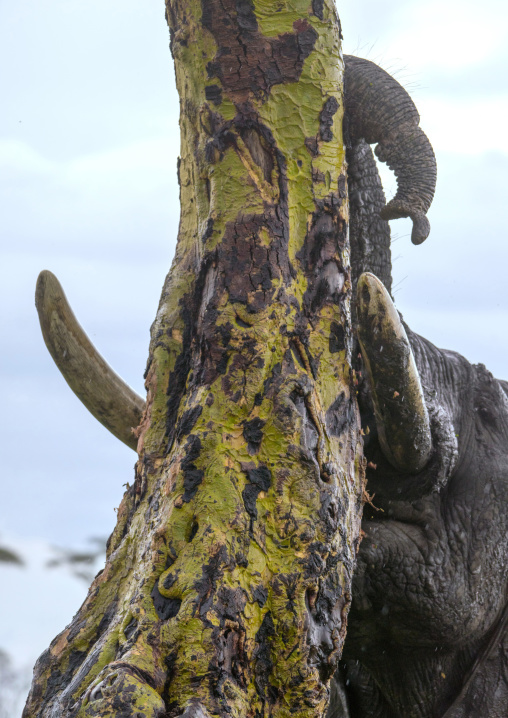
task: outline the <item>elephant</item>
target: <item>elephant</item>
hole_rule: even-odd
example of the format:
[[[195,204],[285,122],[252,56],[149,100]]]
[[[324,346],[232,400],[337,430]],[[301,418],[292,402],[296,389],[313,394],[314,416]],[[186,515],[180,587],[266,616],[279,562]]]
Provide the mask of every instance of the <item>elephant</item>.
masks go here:
[[[353,581],[353,598],[342,660],[335,679],[327,718],[497,718],[508,715],[508,515],[505,509],[508,498],[508,382],[496,380],[483,364],[473,365],[457,353],[440,349],[411,331],[398,316],[391,299],[390,231],[384,216],[384,194],[370,146],[373,137],[357,123],[348,148],[351,243],[353,276],[357,287],[355,307],[359,350],[356,369],[367,467],[367,489],[371,502],[366,504],[362,524],[363,535]],[[420,402],[413,400],[411,412],[404,404],[411,392],[418,394],[421,386]],[[371,74],[382,74],[381,69],[371,68]],[[408,379],[408,366],[415,373]]]
[[[507,520],[502,510],[507,497],[508,461],[506,434],[508,423],[508,384],[495,380],[482,365],[473,366],[457,354],[439,349],[410,331],[400,319],[390,298],[391,276],[389,219],[408,216],[413,220],[412,242],[419,245],[431,232],[426,213],[432,201],[436,179],[436,162],[430,143],[418,125],[419,115],[408,93],[387,73],[367,60],[345,56],[345,134],[349,172],[350,224],[354,318],[357,324],[357,360],[358,394],[367,464],[367,495],[345,651],[333,681],[327,718],[465,718],[469,716],[505,717],[508,706],[508,646],[506,596]],[[138,424],[145,405],[104,362],[78,324],[54,275],[43,271],[38,281],[36,301],[46,345],[69,384],[97,419],[133,449],[137,440],[130,428]],[[399,187],[395,198],[386,204],[370,144],[377,143],[376,155],[396,172]]]
[[[362,523],[363,536],[353,581],[353,597],[344,652],[328,717],[371,718],[473,718],[500,718],[508,713],[508,608],[506,598],[508,571],[508,516],[505,508],[508,497],[508,383],[496,380],[482,364],[474,366],[457,353],[439,349],[401,323],[385,288],[373,275],[363,274],[358,283],[359,340],[362,352],[359,394],[367,462],[367,490],[372,498],[365,508]],[[429,423],[422,421],[422,405],[413,407],[413,422],[428,431],[426,442],[412,427],[402,401],[412,393],[401,370],[414,360]],[[420,451],[415,458],[415,443]]]

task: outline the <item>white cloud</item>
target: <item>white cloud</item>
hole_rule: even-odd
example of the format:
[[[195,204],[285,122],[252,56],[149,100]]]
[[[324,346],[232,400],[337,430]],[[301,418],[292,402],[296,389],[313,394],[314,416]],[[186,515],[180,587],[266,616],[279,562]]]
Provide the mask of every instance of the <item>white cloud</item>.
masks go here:
[[[10,175],[23,175],[50,176],[54,174],[57,168],[57,164],[55,162],[45,158],[38,152],[23,141],[14,139],[0,139],[0,172]]]
[[[435,151],[452,152],[465,156],[478,155],[491,151],[508,153],[508,135],[506,128],[508,121],[508,94],[491,97],[476,97],[472,92],[469,98],[435,97],[427,95],[420,98],[418,105],[421,118],[421,125],[431,141]]]
[[[491,56],[506,45],[508,37],[508,26],[506,22],[506,5],[496,0],[489,0],[482,4],[481,11],[477,3],[467,0],[431,0],[427,2],[408,2],[398,14],[396,32],[392,33],[391,49],[393,54],[416,69],[421,70],[428,68],[451,69],[466,69]]]

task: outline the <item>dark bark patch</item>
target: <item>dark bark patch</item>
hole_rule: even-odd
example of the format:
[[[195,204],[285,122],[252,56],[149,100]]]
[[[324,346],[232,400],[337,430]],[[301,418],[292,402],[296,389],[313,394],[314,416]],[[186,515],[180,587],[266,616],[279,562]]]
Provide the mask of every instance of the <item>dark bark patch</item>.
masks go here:
[[[315,16],[319,18],[317,19],[323,20],[324,18],[323,9],[324,11],[324,0],[312,0],[312,11]]]
[[[278,697],[278,691],[269,681],[270,675],[273,669],[272,651],[271,646],[273,638],[276,634],[275,628],[271,612],[268,611],[265,615],[261,625],[255,637],[256,646],[253,657],[254,661],[254,669],[255,677],[254,681],[256,689],[261,698],[271,704],[275,703]]]
[[[282,369],[282,364],[278,361],[273,367],[271,372],[269,376],[264,380],[263,387],[263,394],[257,394],[254,401],[255,405],[261,405],[264,397],[273,395],[274,391],[278,386],[281,377]]]
[[[317,157],[319,154],[319,146],[318,141],[316,137],[308,137],[303,141],[306,147],[312,157]]]
[[[156,612],[160,620],[165,621],[176,616],[178,614],[181,604],[181,599],[175,598],[165,598],[160,592],[158,586],[158,582],[156,582],[152,590],[151,594]]]
[[[351,428],[355,425],[355,421],[356,413],[354,405],[351,400],[346,400],[345,393],[341,392],[337,398],[329,408],[326,413],[326,423],[328,431],[331,435],[339,437],[346,429]]]
[[[347,229],[346,224],[340,215],[340,208],[342,201],[338,197],[337,193],[332,193],[327,198],[316,202],[317,208],[313,216],[311,226],[306,236],[302,249],[297,256],[303,270],[308,280],[308,285],[304,297],[304,308],[307,314],[313,315],[325,304],[340,304],[344,296],[344,288],[348,274],[342,265],[340,252],[347,238]]]
[[[250,483],[246,485],[242,493],[245,508],[251,519],[251,531],[253,522],[258,516],[256,504],[260,491],[268,491],[272,482],[272,478],[270,470],[266,466],[262,465],[256,468],[245,470]]]
[[[208,563],[203,565],[202,572],[202,576],[194,585],[197,595],[194,607],[194,616],[197,610],[203,621],[207,627],[213,626],[206,617],[206,613],[212,606],[217,583],[222,577],[224,571],[224,567],[228,564],[228,553],[225,546],[221,545],[213,556],[212,555]]]
[[[288,231],[287,218],[283,212],[282,215],[273,208],[268,208],[263,215],[240,215],[235,222],[229,222],[218,250],[218,264],[221,268],[221,281],[229,296],[230,302],[244,304],[250,312],[255,313],[266,308],[272,299],[272,283],[282,278],[285,283],[289,282],[291,277],[287,253]],[[270,246],[265,246],[260,239],[260,232],[266,230],[271,238]]]
[[[260,491],[268,491],[271,485],[272,479],[271,472],[266,466],[262,465],[257,468],[251,469],[247,471],[247,474],[250,482],[254,485],[258,487]]]
[[[181,463],[181,467],[184,477],[184,492],[182,500],[187,503],[193,498],[204,476],[204,471],[197,468],[194,462],[199,457],[201,450],[201,441],[199,437],[195,435],[191,435],[187,440],[186,445],[186,455]]]
[[[164,580],[163,585],[166,590],[170,590],[170,589],[174,584],[178,577],[178,570],[177,572],[173,574],[173,573],[167,575]]]
[[[247,484],[243,490],[242,495],[243,500],[245,508],[247,512],[251,518],[251,529],[252,527],[252,521],[257,519],[258,515],[256,506],[257,498],[260,492],[259,488],[251,484]]]
[[[337,532],[339,524],[345,517],[346,513],[344,506],[340,503],[338,499],[329,493],[323,491],[320,496],[321,504],[318,514],[323,523],[327,538],[331,540],[332,538]],[[330,564],[329,557],[327,559],[327,568],[329,571],[333,564]]]
[[[191,527],[188,540],[189,543],[192,542],[196,535],[199,529],[199,524],[196,522],[194,522]]]
[[[42,715],[45,705],[59,692],[65,688],[76,671],[83,662],[87,656],[87,651],[74,650],[70,653],[66,669],[63,673],[56,667],[53,668],[47,682],[41,701],[41,710],[39,715]]]
[[[222,88],[217,85],[209,85],[205,87],[205,95],[206,99],[214,104],[214,105],[219,106],[222,102]]]
[[[104,614],[99,624],[96,635],[95,640],[97,640],[107,629],[116,613],[117,608],[118,604],[118,600],[114,599],[109,605]]]
[[[200,416],[202,412],[202,406],[198,405],[184,412],[178,424],[176,432],[176,438],[180,441],[191,432]]]
[[[299,80],[305,60],[313,50],[318,34],[306,19],[297,20],[293,25],[293,32],[282,34],[276,37],[265,37],[259,30],[252,0],[202,0],[202,23],[213,35],[219,49],[213,61],[208,64],[207,71],[210,78],[217,77],[230,97],[236,101],[247,99],[251,92],[257,99],[266,99],[274,85],[295,82]]]
[[[287,600],[286,609],[291,612],[296,616],[296,607],[295,603],[296,597],[297,587],[299,580],[299,574],[295,573],[290,573],[288,574],[281,574],[278,578],[283,585]]]
[[[256,417],[250,421],[244,423],[243,430],[243,436],[248,446],[248,450],[250,454],[254,454],[258,452],[263,438],[263,429],[265,422],[258,417]]]
[[[204,245],[207,241],[212,235],[213,234],[214,222],[213,218],[208,218],[205,230],[202,236],[202,241]],[[209,192],[209,184],[208,186],[208,194]],[[208,179],[207,182],[209,182]]]
[[[246,604],[246,596],[243,590],[239,588],[233,589],[222,586],[215,597],[214,606],[214,612],[220,621],[220,625],[213,628],[212,635],[212,640],[216,648],[215,654],[209,664],[209,681],[211,693],[220,700],[228,698],[224,687],[226,681],[233,681],[243,689],[246,689],[249,663],[245,648],[245,628],[240,620]]]
[[[326,562],[325,558],[328,551],[328,547],[320,542],[313,542],[309,547],[309,554],[302,560],[304,567],[304,574],[305,578],[318,578],[324,574],[326,569]]]
[[[184,296],[180,302],[181,309],[180,314],[184,325],[182,341],[182,351],[176,360],[174,369],[169,377],[167,393],[168,397],[167,404],[166,427],[166,433],[168,437],[168,452],[170,451],[174,441],[178,412],[182,396],[185,392],[192,361],[191,344],[195,331],[195,327],[200,308],[206,280],[214,260],[214,255],[209,254],[202,261],[200,271],[195,283],[194,291]]]
[[[331,142],[333,139],[333,134],[332,129],[334,116],[339,108],[339,104],[337,100],[334,96],[330,96],[325,102],[320,114],[320,126],[319,131],[322,141],[327,142]]]
[[[138,620],[136,617],[132,617],[129,623],[125,628],[124,630],[124,634],[127,639],[131,638],[135,632],[138,625]]]
[[[168,385],[167,415],[166,418],[166,432],[168,436],[168,452],[171,448],[173,443],[178,410],[180,405],[181,398],[184,392],[191,361],[190,344],[192,317],[186,309],[183,313],[185,318],[185,327],[183,339],[184,349],[179,355],[176,360],[174,369],[169,378]]]
[[[249,562],[247,557],[244,553],[240,551],[236,553],[235,558],[238,565],[244,568],[248,566]]]
[[[345,331],[343,326],[334,322],[333,321],[330,328],[329,349],[330,353],[336,353],[344,351],[346,347],[345,340]]]
[[[319,183],[324,184],[326,179],[325,175],[322,171],[318,169],[313,167],[312,170],[312,181],[315,183]]]
[[[262,586],[259,586],[254,589],[252,593],[253,599],[257,602],[260,607],[264,606],[267,600],[268,596],[268,589]]]

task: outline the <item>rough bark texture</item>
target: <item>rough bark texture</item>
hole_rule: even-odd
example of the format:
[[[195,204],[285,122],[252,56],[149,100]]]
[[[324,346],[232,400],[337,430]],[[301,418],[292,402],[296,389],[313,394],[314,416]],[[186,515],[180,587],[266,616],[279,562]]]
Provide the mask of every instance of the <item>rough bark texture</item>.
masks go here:
[[[228,716],[322,716],[328,700],[328,681],[336,666],[345,635],[362,500],[363,463],[351,359],[350,278],[342,117],[340,28],[331,0],[311,3],[293,0],[278,8],[269,0],[181,0],[166,4],[181,105],[181,219],[176,257],[165,284],[152,335],[146,376],[147,408],[140,427],[135,484],[126,491],[108,548],[107,562],[74,620],[39,659],[24,717]]]

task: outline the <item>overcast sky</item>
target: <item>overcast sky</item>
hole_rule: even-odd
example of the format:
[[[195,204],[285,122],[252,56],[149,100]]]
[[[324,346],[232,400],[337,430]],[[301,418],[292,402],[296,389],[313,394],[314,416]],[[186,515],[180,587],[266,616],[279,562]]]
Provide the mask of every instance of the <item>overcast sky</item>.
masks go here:
[[[80,546],[90,537],[110,534],[125,483],[132,481],[135,456],[91,417],[65,384],[42,343],[33,297],[37,273],[46,267],[57,275],[80,322],[111,365],[141,394],[149,335],[163,279],[171,263],[179,215],[176,161],[179,146],[178,105],[162,0],[36,0],[0,3],[0,98],[0,230],[2,257],[1,305],[2,485],[0,512],[0,542],[23,542],[26,552],[39,556],[45,543]],[[412,94],[439,161],[437,194],[429,215],[433,231],[424,246],[411,245],[407,220],[392,221],[395,299],[410,326],[439,345],[460,351],[472,361],[485,363],[499,378],[508,378],[508,324],[506,216],[508,197],[508,9],[502,0],[485,0],[480,4],[462,0],[352,0],[338,5],[345,39],[343,51],[372,59],[396,76]],[[78,606],[72,588],[66,601],[57,585],[39,588],[40,601],[34,603],[34,584],[15,568],[18,595],[0,599],[0,617],[25,602],[35,622],[43,625],[31,650],[35,656]],[[26,638],[17,640],[9,627],[0,623],[0,647],[28,651]],[[382,173],[389,196],[396,186],[388,173]],[[47,600],[63,602],[48,618]]]

